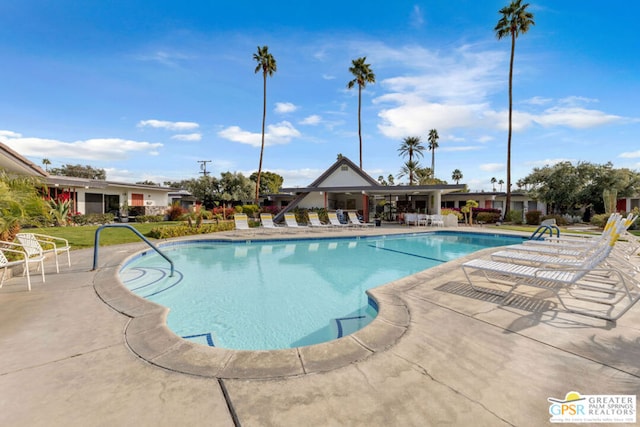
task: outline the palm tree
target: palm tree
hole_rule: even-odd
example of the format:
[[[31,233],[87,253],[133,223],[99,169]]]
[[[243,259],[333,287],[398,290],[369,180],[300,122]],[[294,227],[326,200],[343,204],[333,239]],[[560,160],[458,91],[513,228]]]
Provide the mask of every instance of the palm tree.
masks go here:
[[[401,178],[407,175],[411,177],[415,174],[416,174],[419,168],[419,167],[418,163],[412,160],[408,160],[410,161],[405,162],[399,173],[397,177]],[[410,184],[411,186],[411,181]]]
[[[520,0],[515,0],[498,12],[503,15],[494,29],[498,40],[510,35],[511,37],[511,47],[509,77],[509,104],[508,127],[507,162],[507,182],[505,216],[508,214],[510,208],[511,194],[511,148],[512,126],[512,108],[513,96],[512,92],[513,84],[513,70],[515,47],[516,38],[522,33],[526,33],[529,29],[531,25],[535,25],[533,18],[533,14],[527,11],[528,3],[522,5]]]
[[[45,167],[45,171],[48,171],[48,166],[51,165],[51,161],[47,158],[43,158],[42,161],[42,163]]]
[[[494,193],[496,190],[495,185],[497,181],[498,180],[494,177],[492,177],[490,181],[492,185]]]
[[[261,69],[263,73],[263,106],[262,129],[262,133],[260,157],[256,183],[255,196],[255,203],[259,205],[259,192],[264,149],[265,135],[266,107],[266,88],[267,76],[272,76],[277,70],[276,61],[272,55],[268,51],[268,46],[258,46],[257,53],[253,53],[253,58],[258,64],[255,69],[255,73],[258,73]]]
[[[500,179],[498,182],[498,183],[500,186],[500,193],[502,190],[502,185],[504,184],[504,180]]]
[[[414,154],[417,157],[422,157],[425,147],[421,145],[421,141],[420,137],[412,137],[408,137],[404,138],[403,142],[398,150],[402,157],[409,157],[409,163],[413,163]],[[414,170],[409,170],[409,185],[413,185],[414,179],[413,174]],[[417,165],[417,162],[414,163]]]
[[[353,88],[357,83],[358,89],[358,125],[359,145],[360,167],[362,170],[362,145],[361,122],[361,96],[362,90],[366,85],[368,83],[375,84],[375,75],[372,71],[369,64],[365,63],[367,57],[362,57],[352,61],[352,66],[348,69],[354,76],[355,78],[347,83],[347,88],[349,89]]]
[[[432,152],[432,156],[431,169],[433,176],[434,179],[435,177],[435,151],[439,146],[439,145],[437,141],[439,138],[438,133],[436,129],[432,129],[429,131],[428,142],[429,140],[428,149]]]
[[[463,178],[463,174],[462,173],[459,169],[455,169],[452,173],[452,180],[456,181],[456,184],[459,184],[459,181]]]

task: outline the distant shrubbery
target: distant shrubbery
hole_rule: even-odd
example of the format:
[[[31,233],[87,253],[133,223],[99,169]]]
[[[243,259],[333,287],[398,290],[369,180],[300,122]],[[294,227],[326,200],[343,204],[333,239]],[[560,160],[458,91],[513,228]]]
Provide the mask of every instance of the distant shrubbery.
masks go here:
[[[555,222],[557,226],[566,226],[568,223],[567,219],[563,216],[559,215],[555,214],[557,215],[546,215],[541,218],[541,222],[542,221],[549,219],[555,219]]]
[[[85,225],[106,224],[114,222],[114,215],[110,213],[102,214],[92,213],[87,215],[80,214],[72,215],[71,218],[72,223],[76,225]]]
[[[489,223],[496,223],[500,218],[501,217],[499,212],[481,212],[476,215],[475,214],[476,220],[476,222]]]
[[[531,210],[525,213],[526,223],[529,225],[540,225],[541,222],[542,212],[537,210]]]
[[[201,224],[200,226],[178,225],[172,225],[156,227],[151,230],[146,236],[159,239],[164,239],[191,235],[204,234],[234,230],[234,223],[230,221],[226,221],[215,224]]]
[[[142,223],[153,222],[161,222],[165,219],[163,215],[140,215],[135,217],[135,221],[138,222]]]

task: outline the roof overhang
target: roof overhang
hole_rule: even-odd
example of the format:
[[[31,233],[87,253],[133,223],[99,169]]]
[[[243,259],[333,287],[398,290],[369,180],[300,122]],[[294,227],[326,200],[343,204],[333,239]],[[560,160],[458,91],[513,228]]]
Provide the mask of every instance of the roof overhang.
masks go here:
[[[0,169],[3,169],[12,174],[45,177],[49,174],[43,170],[35,164],[27,159],[4,144],[0,143]]]
[[[283,188],[280,192],[292,194],[321,192],[336,193],[342,193],[363,194],[377,196],[414,195],[431,195],[436,193],[445,194],[463,190],[466,187],[463,185],[428,185],[424,186],[352,186],[330,187],[315,187],[293,188]]]

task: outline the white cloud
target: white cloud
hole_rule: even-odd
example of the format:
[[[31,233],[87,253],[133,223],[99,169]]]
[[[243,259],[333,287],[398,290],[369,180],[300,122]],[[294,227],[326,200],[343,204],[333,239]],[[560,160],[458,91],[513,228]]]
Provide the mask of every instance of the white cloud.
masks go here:
[[[284,114],[289,113],[296,111],[298,107],[292,103],[284,102],[277,102],[275,105],[275,112],[280,114]]]
[[[98,138],[69,142],[43,138],[18,136],[5,139],[6,144],[13,149],[25,156],[36,156],[41,157],[44,153],[51,158],[57,158],[91,160],[121,160],[129,158],[132,153],[143,153],[147,155],[159,155],[158,150],[164,144],[115,138]]]
[[[449,147],[451,146],[443,147],[442,146],[438,148],[438,150],[444,152],[456,152],[473,151],[483,149],[483,147],[479,146],[457,146]]]
[[[564,158],[556,158],[554,159],[545,159],[533,161],[530,161],[524,162],[524,164],[533,168],[533,167],[537,167],[552,166],[559,163],[565,162],[569,162],[574,163],[578,160],[574,159]]]
[[[151,119],[149,120],[143,120],[138,123],[137,127],[148,127],[165,129],[171,131],[184,131],[191,130],[199,128],[199,124],[194,122],[174,122]]]
[[[479,141],[477,142],[485,143],[494,140],[494,137],[490,136],[482,136],[477,139]]]
[[[621,153],[618,157],[623,158],[639,158],[640,156],[640,150],[636,151],[630,152],[625,152]]]
[[[190,134],[180,134],[174,135],[170,138],[173,139],[185,141],[199,141],[202,139],[202,135],[199,133],[192,133]]]
[[[0,130],[0,137],[9,138],[18,138],[22,136],[21,134],[12,131],[4,130]]]
[[[269,146],[281,144],[288,144],[292,139],[300,136],[300,133],[290,122],[284,121],[274,125],[268,125],[265,134],[265,146]],[[239,126],[230,126],[218,132],[218,136],[232,141],[257,147],[261,147],[261,133],[254,133],[242,130]]]
[[[424,19],[423,14],[421,9],[419,5],[414,5],[412,10],[410,19],[411,23],[411,26],[418,28],[423,26],[424,22]]]
[[[179,53],[172,53],[160,50],[149,54],[143,54],[135,56],[135,60],[144,61],[157,62],[164,65],[173,67],[178,65],[178,62],[185,60],[190,58],[190,56]]]
[[[312,115],[305,118],[301,121],[299,123],[303,125],[318,125],[322,120],[321,116],[317,115]]]
[[[596,99],[578,96],[568,96],[570,97],[566,97],[559,100],[558,103],[561,104],[569,106],[576,106],[583,105],[589,103],[595,103],[599,101]]]
[[[533,120],[541,125],[546,127],[555,126],[565,126],[580,129],[589,128],[622,121],[623,117],[607,114],[601,111],[596,110],[592,110],[576,107],[554,107],[546,110],[543,114],[536,116]]]
[[[479,165],[479,167],[482,171],[489,172],[494,172],[503,171],[505,167],[506,166],[502,163],[485,163],[487,164],[483,164]]]
[[[328,80],[332,80],[336,79],[336,77],[332,75],[324,74],[322,76],[323,79]]]
[[[535,97],[522,101],[523,104],[538,105],[543,105],[548,104],[552,102],[552,98],[546,98],[538,96],[535,96]]]

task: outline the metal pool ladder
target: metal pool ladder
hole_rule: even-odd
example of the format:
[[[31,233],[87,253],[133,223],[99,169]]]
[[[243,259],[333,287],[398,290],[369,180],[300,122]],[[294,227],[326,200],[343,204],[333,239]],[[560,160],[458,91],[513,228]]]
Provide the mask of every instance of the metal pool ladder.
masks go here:
[[[101,226],[96,230],[94,243],[93,270],[97,270],[98,258],[99,240],[100,232],[105,228],[127,228],[133,232],[149,246],[158,253],[162,257],[169,262],[170,266],[170,273],[169,277],[173,277],[174,273],[174,265],[173,261],[158,248],[153,244],[137,230],[130,225],[126,224],[106,224]]]

